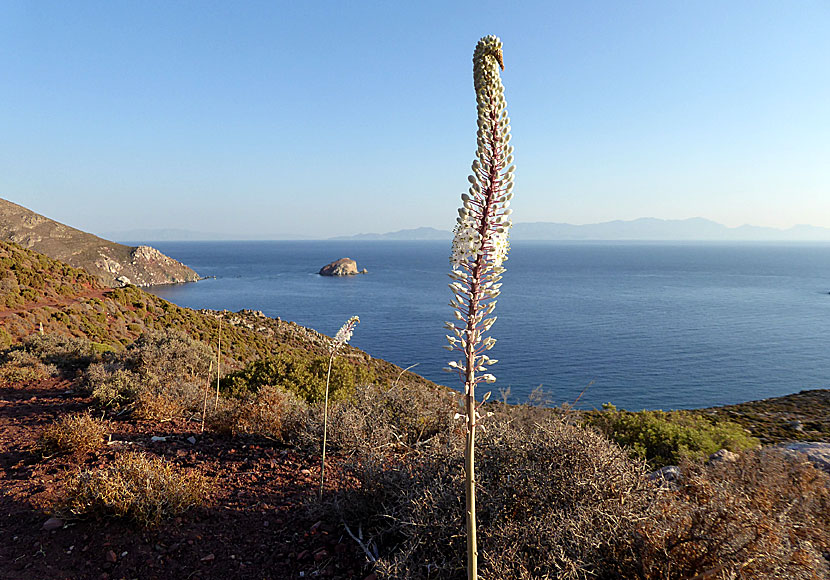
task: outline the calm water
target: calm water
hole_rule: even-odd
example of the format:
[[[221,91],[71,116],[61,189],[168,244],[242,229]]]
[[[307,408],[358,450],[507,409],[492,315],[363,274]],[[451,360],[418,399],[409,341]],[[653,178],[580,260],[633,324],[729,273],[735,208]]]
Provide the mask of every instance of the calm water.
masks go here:
[[[498,379],[494,389],[510,387],[514,399],[522,399],[539,384],[552,395],[554,403],[573,402],[591,381],[578,406],[591,407],[610,401],[624,408],[689,408],[737,402],[830,386],[830,245],[586,243],[516,242],[512,247],[492,335],[499,341],[492,353],[500,362],[492,368]],[[161,242],[153,245],[213,279],[193,284],[153,289],[160,296],[186,308],[255,309],[332,335],[354,313],[362,319],[352,341],[355,346],[404,367],[418,363],[414,371],[434,381],[459,388],[456,376],[441,372],[450,354],[440,347],[445,344],[443,322],[451,319],[447,242]],[[346,255],[357,260],[370,274],[344,279],[317,276],[320,266]]]

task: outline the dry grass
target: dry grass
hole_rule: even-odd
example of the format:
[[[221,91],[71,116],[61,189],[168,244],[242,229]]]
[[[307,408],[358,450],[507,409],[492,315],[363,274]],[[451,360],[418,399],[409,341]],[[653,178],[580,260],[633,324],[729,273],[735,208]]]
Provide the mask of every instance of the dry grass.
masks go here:
[[[643,466],[630,460],[624,451],[593,432],[552,418],[533,425],[518,425],[491,419],[479,440],[477,456],[480,575],[482,579],[581,578],[612,577],[620,562],[628,562],[635,557],[632,547],[624,541],[641,522],[653,490],[643,477]],[[460,440],[449,437],[444,444],[425,447],[417,461],[402,461],[378,455],[365,458],[354,470],[362,486],[339,499],[347,521],[363,527],[379,550],[381,571],[390,577],[405,579],[460,579],[466,577],[464,525],[463,473]]]
[[[72,454],[81,455],[100,448],[104,446],[110,430],[109,424],[103,420],[94,418],[88,413],[63,416],[45,429],[38,441],[38,450],[42,456],[49,456],[63,454]]]
[[[66,517],[77,517],[87,515],[101,515],[127,518],[144,526],[154,525],[169,517],[177,515],[194,506],[202,504],[210,488],[208,480],[201,473],[184,471],[171,463],[159,458],[153,458],[142,452],[130,452],[118,456],[110,465],[93,470],[79,471],[68,480],[64,499],[59,505],[57,511]]]
[[[329,450],[344,453],[360,453],[394,449],[406,451],[419,448],[431,442],[444,441],[455,432],[460,433],[459,425],[453,421],[453,415],[456,410],[455,396],[444,390],[426,387],[421,384],[403,381],[391,387],[374,384],[357,389],[350,399],[336,402],[330,407],[328,433]],[[322,413],[309,413],[300,436],[301,443],[308,449],[317,449],[322,431]]]
[[[211,411],[212,401],[208,402],[209,412],[207,423],[209,430],[232,435],[259,435],[285,442],[292,441],[305,424],[308,412],[308,405],[295,395],[278,387],[262,386],[259,391],[244,398],[220,399],[219,408]]]
[[[822,553],[830,553],[830,478],[800,457],[771,449],[743,452],[736,461],[707,466],[688,464],[684,465],[684,480],[679,489],[664,493],[652,507],[649,518],[638,532],[641,555],[636,567],[629,569],[630,576],[649,579],[704,577],[708,580],[724,580],[736,578],[819,580],[830,577],[830,568]]]

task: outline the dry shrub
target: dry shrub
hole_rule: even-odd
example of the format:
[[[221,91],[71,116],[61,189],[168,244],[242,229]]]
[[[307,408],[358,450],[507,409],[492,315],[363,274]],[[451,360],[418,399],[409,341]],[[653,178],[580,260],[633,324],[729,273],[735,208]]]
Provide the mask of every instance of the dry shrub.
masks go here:
[[[595,433],[551,417],[539,423],[517,425],[491,418],[477,445],[478,511],[478,538],[480,554],[480,575],[482,579],[579,578],[614,577],[619,566],[635,557],[628,539],[644,517],[646,505],[653,491],[643,476],[643,466],[630,460],[624,451]],[[464,474],[460,440],[448,439],[446,445],[426,447],[417,461],[397,461],[377,455],[362,460],[354,474],[361,480],[361,488],[340,498],[346,521],[360,522],[380,550],[379,570],[391,578],[414,579],[429,578],[452,579],[466,577],[463,486]]]
[[[244,398],[220,399],[219,407],[209,412],[207,423],[211,430],[232,435],[260,435],[288,443],[304,425],[308,408],[305,402],[295,395],[281,388],[272,386],[262,386],[259,391]],[[213,401],[209,401],[209,407],[213,405]]]
[[[89,366],[85,374],[85,384],[90,391],[94,401],[103,408],[120,407],[135,400],[141,389],[139,376],[131,371],[123,369],[117,364],[110,363],[96,363]]]
[[[29,337],[24,341],[23,348],[26,352],[30,353],[46,364],[53,365],[66,375],[73,376],[80,369],[85,368],[100,355],[104,346],[84,338],[60,335],[51,334],[36,334]]]
[[[455,396],[444,390],[426,388],[422,385],[403,382],[392,387],[372,384],[357,389],[351,398],[329,405],[328,446],[330,450],[348,453],[370,451],[392,448],[416,448],[432,440],[445,439],[457,427],[452,420],[455,409]],[[305,446],[312,449],[319,446],[322,434],[322,411],[310,413],[300,440]]]
[[[647,579],[704,577],[708,580],[723,580],[735,578],[809,580],[830,578],[830,569],[822,553],[830,550],[830,478],[801,457],[770,449],[743,452],[735,462],[724,461],[710,466],[684,464],[684,479],[680,489],[664,493],[651,509],[651,516],[642,527],[640,544],[641,556],[637,567],[630,570],[630,575]]]
[[[209,378],[209,367],[212,354],[208,346],[178,332],[170,330],[143,335],[119,355],[110,355],[105,362],[90,365],[86,372],[85,382],[96,402],[103,407],[121,408],[132,407],[137,417],[154,420],[169,420],[189,412],[201,413],[204,389]]]
[[[193,415],[197,413],[201,415],[204,397],[205,385],[200,386],[192,382],[184,382],[178,383],[170,382],[163,388],[145,388],[141,390],[136,398],[133,416],[139,419],[158,421],[169,421],[175,418],[183,416],[189,413]]]
[[[0,366],[0,384],[6,385],[25,382],[34,382],[43,380],[58,373],[57,369],[53,366],[44,364],[37,356],[29,352],[22,350],[11,350],[4,354]]]
[[[194,506],[202,504],[210,488],[208,480],[201,474],[195,471],[187,472],[160,458],[152,458],[140,451],[120,454],[111,464],[97,469],[77,472],[68,481],[64,498],[56,510],[65,517],[77,517],[85,515],[96,515],[124,517],[146,526],[157,524],[166,518],[177,515]]]
[[[40,436],[37,447],[42,456],[49,456],[61,454],[70,454],[82,455],[86,453],[103,447],[108,436],[110,427],[107,422],[94,418],[88,413],[83,413],[62,417],[48,426]]]

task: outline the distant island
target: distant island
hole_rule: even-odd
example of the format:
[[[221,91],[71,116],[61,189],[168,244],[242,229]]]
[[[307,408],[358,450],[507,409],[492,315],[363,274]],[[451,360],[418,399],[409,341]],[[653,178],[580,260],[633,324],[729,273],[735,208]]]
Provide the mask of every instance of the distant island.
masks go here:
[[[511,239],[516,241],[531,240],[566,241],[799,241],[830,241],[830,229],[807,225],[799,225],[784,229],[748,225],[729,227],[711,220],[699,217],[680,220],[669,220],[654,218],[641,218],[627,221],[621,220],[582,225],[552,222],[530,222],[516,223],[511,232]],[[406,229],[383,234],[369,233],[329,238],[333,240],[450,240],[453,234],[448,230],[424,227],[413,229]]]

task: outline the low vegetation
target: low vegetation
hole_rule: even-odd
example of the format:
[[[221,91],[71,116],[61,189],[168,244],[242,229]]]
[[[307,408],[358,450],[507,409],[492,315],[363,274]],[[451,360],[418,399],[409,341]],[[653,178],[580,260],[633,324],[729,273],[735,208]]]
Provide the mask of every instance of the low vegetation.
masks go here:
[[[130,452],[119,455],[110,465],[90,470],[80,470],[71,476],[66,485],[65,494],[56,511],[65,517],[76,518],[95,515],[124,517],[145,526],[155,525],[168,517],[178,515],[190,508],[202,504],[210,488],[208,479],[196,471],[184,471],[164,459],[152,457],[142,452]]]
[[[628,412],[613,408],[592,412],[490,403],[481,411],[494,411],[477,442],[478,534],[481,579],[636,578],[647,580],[670,578],[825,578],[829,573],[823,552],[830,552],[830,484],[826,475],[797,457],[758,447],[758,442],[726,415],[706,412]],[[54,512],[64,518],[118,517],[150,527],[206,501],[212,485],[198,469],[177,466],[178,455],[163,460],[147,452],[119,452],[104,444],[109,434],[128,422],[132,433],[157,434],[173,421],[180,433],[200,434],[238,449],[245,447],[226,438],[277,449],[314,466],[319,458],[328,339],[316,333],[254,313],[200,313],[181,309],[130,287],[102,299],[79,301],[52,312],[42,336],[31,321],[29,336],[17,336],[12,315],[2,323],[14,343],[0,356],[0,385],[26,385],[47,380],[89,396],[91,410],[61,417],[43,431],[37,448],[47,466],[73,465]],[[374,563],[381,578],[442,579],[465,578],[463,482],[464,422],[453,417],[459,409],[459,395],[346,346],[332,368],[328,447],[336,467],[326,479],[324,501],[314,503],[329,521],[344,521]],[[666,464],[680,465],[681,480],[670,484],[649,479],[647,471]],[[222,341],[231,354],[222,360],[221,393],[216,393],[217,316],[223,318]],[[707,465],[707,455],[724,447],[736,452],[738,457]],[[83,309],[87,319],[73,319]]]
[[[678,488],[658,494],[637,534],[638,556],[626,576],[658,580],[669,577],[688,578],[759,578],[801,580],[817,580],[830,577],[830,567],[824,555],[830,551],[830,478],[799,456],[774,449],[744,451],[733,460],[708,465],[686,462],[683,466],[684,481]]]
[[[94,418],[88,412],[63,416],[54,422],[45,429],[38,441],[38,451],[44,456],[63,454],[73,454],[82,455],[88,452],[96,450],[104,446],[110,430],[109,424],[101,419]]]
[[[289,354],[280,352],[279,354],[255,361],[241,370],[225,375],[220,384],[222,392],[229,396],[238,397],[257,392],[262,387],[268,385],[278,385],[310,403],[320,402],[324,400],[328,362],[328,357],[299,353]],[[373,382],[375,377],[372,371],[347,360],[336,358],[332,364],[331,375],[330,397],[335,400],[347,398],[354,394],[357,386],[364,386]]]
[[[632,412],[618,409],[610,404],[605,404],[602,411],[587,412],[584,416],[587,424],[598,429],[605,436],[631,451],[634,456],[644,459],[655,469],[667,465],[676,465],[685,459],[701,460],[721,449],[736,451],[757,447],[760,443],[741,426],[728,420],[702,416],[698,413],[683,411],[648,411]]]

